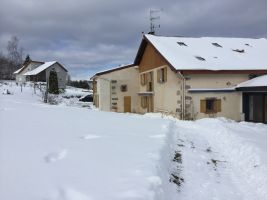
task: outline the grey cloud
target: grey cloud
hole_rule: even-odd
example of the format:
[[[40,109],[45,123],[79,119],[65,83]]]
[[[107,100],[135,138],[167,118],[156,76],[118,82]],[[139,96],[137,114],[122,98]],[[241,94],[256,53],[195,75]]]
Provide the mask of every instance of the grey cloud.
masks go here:
[[[33,59],[40,60],[58,60],[66,65],[74,76],[88,73],[88,76],[102,69],[121,64],[132,62],[135,56],[141,37],[141,31],[149,32],[149,8],[163,8],[160,21],[161,27],[158,33],[162,35],[207,36],[242,37],[267,37],[267,0],[223,0],[194,0],[144,1],[138,0],[134,1],[116,0],[110,1],[98,0],[66,0],[62,1],[56,0],[37,1],[33,0],[24,1],[18,0],[2,0],[0,10],[0,51],[4,51],[7,41],[11,35],[17,35],[20,39],[21,45],[25,48],[25,52],[29,53]]]

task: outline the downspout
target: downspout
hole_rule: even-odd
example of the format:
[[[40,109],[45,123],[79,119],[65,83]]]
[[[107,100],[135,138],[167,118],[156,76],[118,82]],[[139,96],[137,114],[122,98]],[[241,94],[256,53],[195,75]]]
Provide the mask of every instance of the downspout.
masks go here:
[[[182,100],[181,105],[181,117],[183,121],[185,118],[185,78],[181,72],[179,70],[178,74],[182,81],[181,88],[182,89],[181,94],[181,102]]]

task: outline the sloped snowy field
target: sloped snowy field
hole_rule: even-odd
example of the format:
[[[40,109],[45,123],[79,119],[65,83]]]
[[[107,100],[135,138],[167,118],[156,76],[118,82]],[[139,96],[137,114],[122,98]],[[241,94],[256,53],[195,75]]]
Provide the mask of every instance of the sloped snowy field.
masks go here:
[[[238,123],[225,119],[205,119],[194,122],[180,121],[167,117],[162,118],[161,114],[148,114],[144,116],[131,114],[124,114],[101,112],[86,108],[71,107],[67,104],[55,105],[42,104],[40,95],[33,94],[33,89],[26,86],[21,94],[19,86],[10,85],[0,85],[0,199],[7,200],[111,200],[115,199],[136,200],[170,200],[175,199],[188,200],[195,199],[199,200],[226,199],[263,200],[267,199],[267,126],[262,124],[245,123],[245,122]],[[9,89],[12,95],[6,95],[5,89]]]

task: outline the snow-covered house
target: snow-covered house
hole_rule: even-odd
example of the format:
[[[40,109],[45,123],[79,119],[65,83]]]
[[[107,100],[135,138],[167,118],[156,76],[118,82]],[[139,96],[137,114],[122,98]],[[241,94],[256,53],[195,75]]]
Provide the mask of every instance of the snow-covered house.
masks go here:
[[[56,61],[45,62],[35,61],[29,60],[29,61],[24,63],[24,64],[21,68],[14,72],[16,76],[16,82],[21,83],[23,83],[27,81],[41,82],[45,82],[48,80],[49,76],[51,70],[55,70],[57,72],[59,88],[65,88],[68,76],[68,72],[66,68],[58,62]]]
[[[13,73],[15,75],[16,81],[16,82],[21,83],[26,82],[26,76],[24,74],[29,71],[33,70],[39,66],[45,63],[40,61],[28,60],[30,61],[25,61],[21,68],[17,70]]]
[[[96,73],[92,78],[93,82],[94,104],[101,110],[105,111],[126,112],[138,112],[138,98],[137,94],[139,89],[138,82],[139,72],[137,67],[133,65],[125,65],[113,69],[100,72]]]
[[[198,38],[174,37],[167,37],[151,35],[144,35],[133,65],[137,67],[139,72],[136,84],[140,88],[135,94],[138,98],[138,105],[136,110],[138,113],[155,112],[162,112],[175,115],[181,119],[198,119],[206,117],[227,117],[238,121],[247,119],[247,114],[243,108],[243,94],[234,88],[239,84],[248,80],[252,77],[267,74],[267,39],[229,38],[206,37]],[[267,122],[267,118],[260,120],[261,122]],[[250,121],[259,121],[255,118]]]

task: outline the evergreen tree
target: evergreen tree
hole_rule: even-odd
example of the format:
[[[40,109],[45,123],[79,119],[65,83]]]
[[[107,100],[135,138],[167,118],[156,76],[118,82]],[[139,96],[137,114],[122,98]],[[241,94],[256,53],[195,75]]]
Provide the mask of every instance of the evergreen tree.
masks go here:
[[[55,70],[51,70],[50,72],[49,79],[49,87],[48,92],[52,94],[59,94],[58,81],[57,74]]]
[[[30,62],[31,60],[30,56],[28,55],[30,54],[28,54],[25,59],[24,63],[22,64],[24,65]]]

